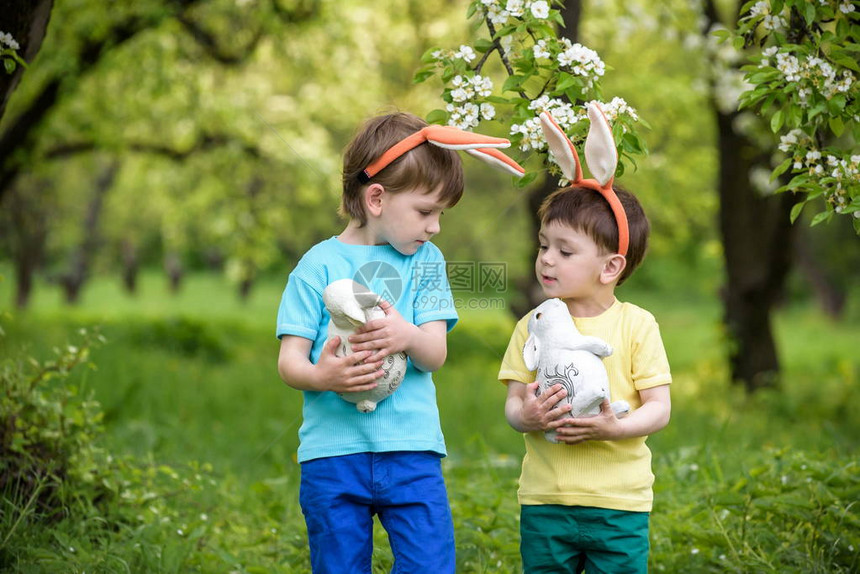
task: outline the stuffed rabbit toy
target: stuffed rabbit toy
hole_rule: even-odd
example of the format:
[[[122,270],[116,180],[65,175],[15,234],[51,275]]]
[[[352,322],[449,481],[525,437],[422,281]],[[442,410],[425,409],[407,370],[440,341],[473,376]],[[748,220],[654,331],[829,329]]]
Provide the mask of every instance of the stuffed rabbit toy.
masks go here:
[[[536,380],[539,384],[538,395],[557,383],[562,383],[568,394],[561,404],[571,404],[570,417],[594,416],[600,412],[600,404],[610,396],[607,372],[600,358],[612,355],[612,348],[600,338],[581,335],[576,327],[566,304],[560,299],[554,298],[543,302],[533,312],[528,324],[529,335],[524,346],[523,355],[526,368],[537,371]],[[629,404],[625,401],[616,401],[611,406],[617,416],[629,412]],[[545,436],[550,442],[558,442],[555,431],[546,431]]]
[[[330,283],[323,292],[323,302],[331,317],[328,327],[328,341],[336,336],[340,337],[340,345],[335,353],[340,357],[353,353],[348,337],[354,334],[356,329],[370,320],[383,317],[384,313],[379,305],[382,301],[381,297],[364,286],[350,279],[342,279]],[[337,393],[345,400],[355,404],[358,411],[365,413],[373,412],[379,402],[391,395],[399,386],[405,374],[407,363],[406,353],[402,352],[385,356],[382,367],[384,375],[377,380],[378,386],[368,391]]]

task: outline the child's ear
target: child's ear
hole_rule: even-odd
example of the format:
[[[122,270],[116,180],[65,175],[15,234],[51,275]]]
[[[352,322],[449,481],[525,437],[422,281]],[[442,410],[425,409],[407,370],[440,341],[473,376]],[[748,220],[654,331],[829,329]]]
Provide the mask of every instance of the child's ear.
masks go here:
[[[622,255],[616,253],[609,256],[605,263],[600,279],[605,284],[617,282],[626,267],[626,258]]]
[[[373,183],[366,188],[363,193],[366,212],[370,215],[379,216],[382,211],[383,198],[385,194],[385,190],[383,186],[377,183]]]

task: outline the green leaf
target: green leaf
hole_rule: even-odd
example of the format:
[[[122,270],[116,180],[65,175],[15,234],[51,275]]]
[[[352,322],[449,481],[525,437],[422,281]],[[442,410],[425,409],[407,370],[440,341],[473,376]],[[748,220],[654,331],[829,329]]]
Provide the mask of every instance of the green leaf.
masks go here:
[[[529,185],[534,182],[537,177],[539,172],[535,171],[527,173],[521,178],[517,181],[517,187],[525,187]]]
[[[418,71],[413,78],[412,83],[415,84],[421,83],[434,75],[435,75],[435,67],[433,68],[425,68]]]
[[[806,22],[808,26],[812,24],[815,20],[816,14],[816,7],[814,2],[807,2],[805,6],[805,10],[804,15]]]
[[[488,51],[494,47],[494,42],[485,38],[483,38],[476,41],[474,45],[475,50],[479,52],[484,53]]]
[[[784,119],[784,115],[782,110],[777,110],[779,111],[775,112],[771,119],[770,125],[772,132],[776,133],[779,131],[783,124]]]
[[[832,218],[833,212],[829,211],[825,211],[817,214],[814,216],[810,224],[810,227],[815,226],[823,222],[828,221]]]
[[[777,167],[773,171],[770,178],[770,181],[773,181],[786,171],[793,163],[793,158],[788,158]]]
[[[834,135],[838,137],[841,136],[844,131],[844,124],[841,117],[837,116],[829,117],[829,126]]]
[[[502,91],[516,91],[520,88],[521,84],[525,81],[526,77],[518,75],[512,75],[507,78],[503,86]]]
[[[438,124],[443,125],[447,123],[449,116],[448,112],[444,110],[440,109],[435,109],[428,114],[426,119],[429,124]]]
[[[807,202],[803,201],[796,204],[792,207],[790,214],[790,219],[791,223],[795,223],[795,222],[801,213]]]

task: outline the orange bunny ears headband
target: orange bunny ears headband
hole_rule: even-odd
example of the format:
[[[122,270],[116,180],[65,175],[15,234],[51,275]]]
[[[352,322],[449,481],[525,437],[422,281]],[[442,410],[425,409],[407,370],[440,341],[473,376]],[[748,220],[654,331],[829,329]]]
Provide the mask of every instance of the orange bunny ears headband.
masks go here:
[[[584,149],[587,164],[595,179],[584,179],[579,157],[573,144],[548,112],[542,112],[540,116],[541,126],[549,147],[564,176],[570,180],[571,185],[592,189],[598,192],[607,200],[614,214],[618,228],[618,253],[626,257],[629,244],[629,229],[625,211],[612,186],[618,161],[617,151],[609,124],[601,109],[594,102],[587,105],[587,114],[590,121],[590,126]]]
[[[497,168],[517,177],[522,177],[525,171],[519,164],[495,148],[506,148],[510,146],[510,140],[492,137],[465,131],[450,126],[429,125],[402,140],[390,148],[361,172],[357,177],[362,184],[368,183],[373,177],[399,157],[425,142],[447,149],[462,150]]]

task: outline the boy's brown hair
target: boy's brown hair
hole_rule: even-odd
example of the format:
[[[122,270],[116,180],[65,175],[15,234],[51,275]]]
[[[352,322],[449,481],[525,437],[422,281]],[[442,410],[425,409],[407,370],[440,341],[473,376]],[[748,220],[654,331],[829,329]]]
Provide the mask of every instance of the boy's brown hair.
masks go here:
[[[428,125],[424,120],[411,114],[399,112],[372,118],[363,125],[345,150],[343,162],[343,192],[339,214],[357,220],[362,227],[368,221],[363,205],[363,192],[366,186],[375,183],[382,185],[386,191],[393,193],[423,189],[428,193],[441,189],[441,199],[450,207],[455,206],[462,196],[464,184],[461,161],[458,152],[425,143],[416,147],[394,161],[373,177],[369,183],[362,183],[358,178],[364,169],[395,144]]]
[[[618,253],[618,226],[614,215],[606,199],[598,192],[587,187],[572,186],[554,191],[545,199],[538,212],[542,225],[557,222],[568,226],[589,236],[603,252]],[[628,221],[629,233],[629,245],[626,257],[626,265],[618,281],[618,285],[622,284],[633,272],[643,260],[647,249],[650,225],[642,207],[638,200],[633,194],[614,184],[613,189],[622,205]]]

